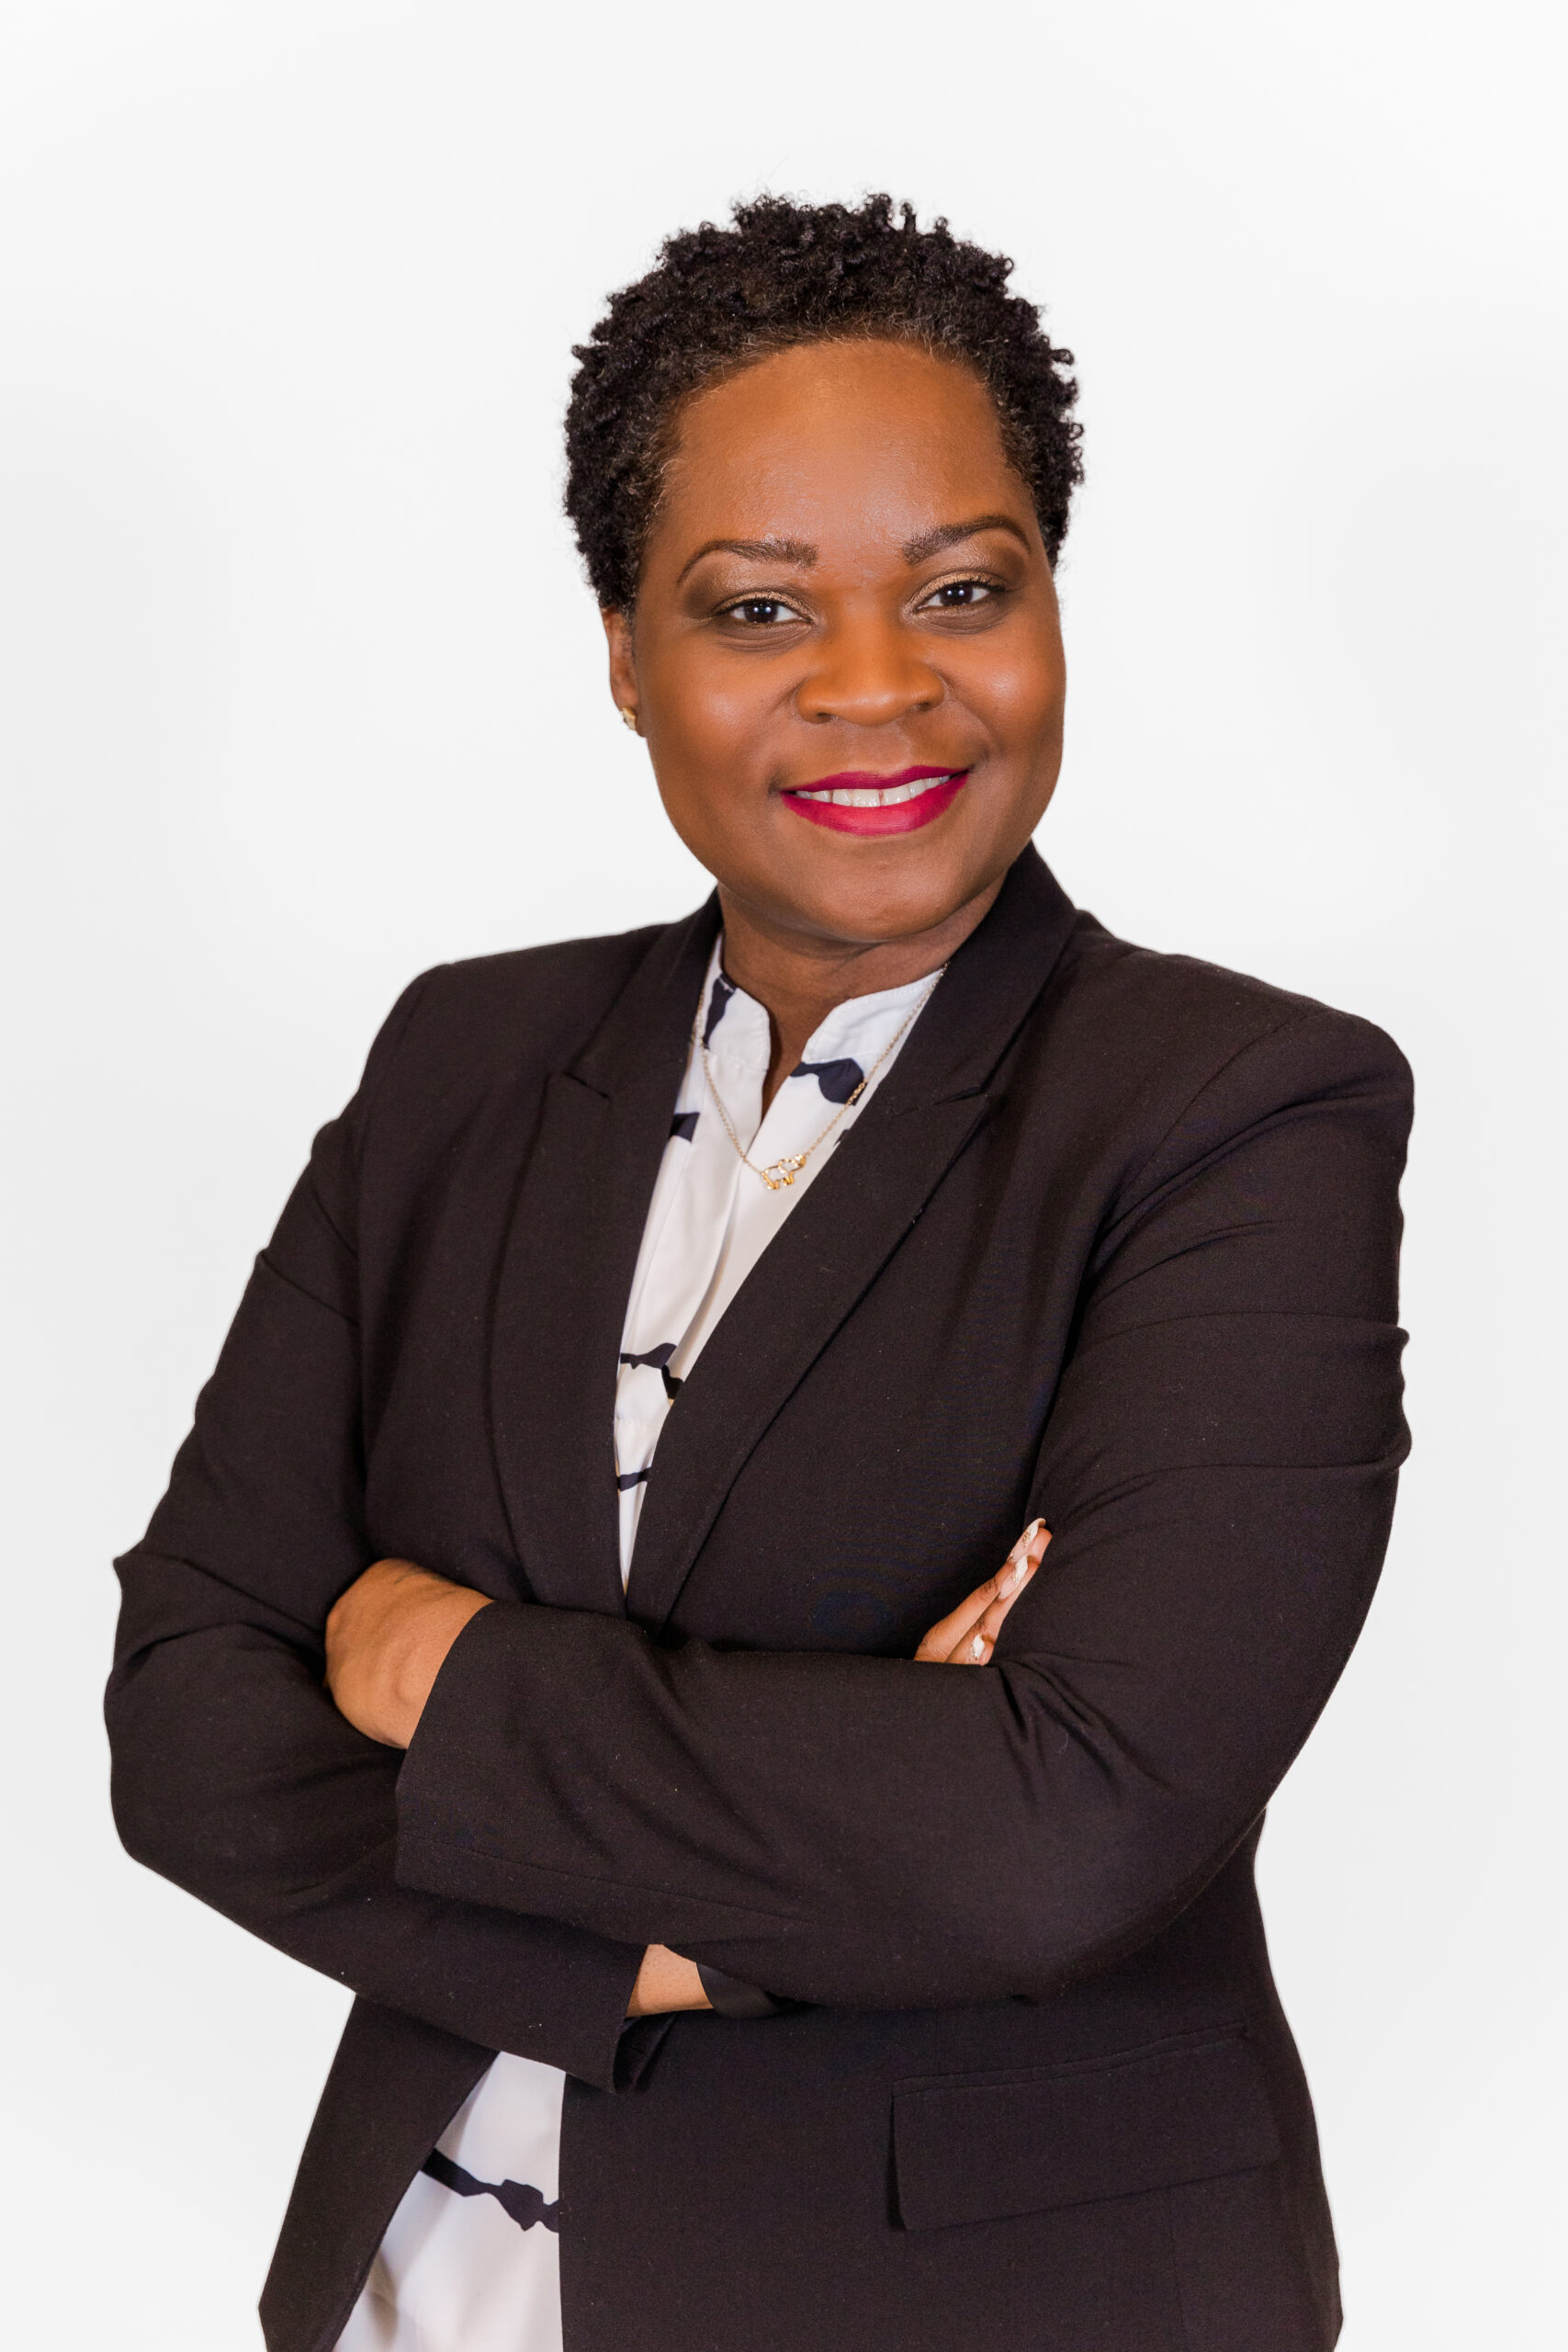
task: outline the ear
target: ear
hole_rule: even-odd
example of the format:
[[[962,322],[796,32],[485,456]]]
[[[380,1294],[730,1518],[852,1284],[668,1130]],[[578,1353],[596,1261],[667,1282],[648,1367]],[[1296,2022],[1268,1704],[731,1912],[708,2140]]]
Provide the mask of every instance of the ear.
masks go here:
[[[641,730],[632,631],[629,616],[618,609],[603,608],[600,615],[607,640],[610,689],[616,707]]]

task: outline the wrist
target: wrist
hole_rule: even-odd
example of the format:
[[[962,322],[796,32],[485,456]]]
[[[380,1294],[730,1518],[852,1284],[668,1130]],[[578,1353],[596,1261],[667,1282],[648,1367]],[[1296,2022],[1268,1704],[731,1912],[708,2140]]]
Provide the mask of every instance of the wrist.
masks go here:
[[[479,1610],[491,1604],[488,1597],[465,1588],[451,1586],[423,1595],[410,1609],[394,1652],[388,1661],[388,1699],[394,1744],[406,1748],[412,1742],[437,1678],[459,1634]]]
[[[697,1964],[662,1945],[648,1946],[628,2005],[627,2015],[633,2018],[681,2010],[703,2009],[710,2006]]]
[[[783,2001],[755,1986],[699,1962],[698,1973],[710,2007],[720,2017],[751,2020],[775,2016],[796,2005]]]
[[[488,1597],[396,1558],[375,1562],[338,1598],[325,1625],[326,1684],[340,1711],[360,1732],[382,1744],[405,1748],[411,1744],[437,1676],[456,1639],[471,1617],[488,1604]]]

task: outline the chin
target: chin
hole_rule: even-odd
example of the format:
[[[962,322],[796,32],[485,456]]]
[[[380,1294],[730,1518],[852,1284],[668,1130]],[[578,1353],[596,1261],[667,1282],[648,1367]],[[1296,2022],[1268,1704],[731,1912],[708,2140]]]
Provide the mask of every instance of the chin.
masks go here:
[[[987,876],[965,866],[956,872],[950,861],[914,860],[882,854],[865,860],[861,870],[812,876],[801,892],[795,909],[814,931],[856,944],[885,944],[936,929],[985,888]]]

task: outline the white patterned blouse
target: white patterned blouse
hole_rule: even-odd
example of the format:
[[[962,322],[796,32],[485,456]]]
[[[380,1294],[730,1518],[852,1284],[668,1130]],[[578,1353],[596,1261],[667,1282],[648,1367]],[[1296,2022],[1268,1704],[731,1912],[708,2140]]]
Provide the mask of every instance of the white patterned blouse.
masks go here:
[[[936,980],[852,999],[828,1015],[762,1118],[771,1036],[766,1011],[723,975],[722,939],[716,944],[699,1001],[699,1017],[649,1208],[624,1327],[614,1422],[623,1585],[665,1416],[714,1329],[767,1246],[886,1076]],[[557,2228],[562,2073],[539,2063],[502,2052],[467,2100],[399,2205],[337,2352],[562,2352]],[[779,1161],[790,1162],[785,1182],[774,1175]]]

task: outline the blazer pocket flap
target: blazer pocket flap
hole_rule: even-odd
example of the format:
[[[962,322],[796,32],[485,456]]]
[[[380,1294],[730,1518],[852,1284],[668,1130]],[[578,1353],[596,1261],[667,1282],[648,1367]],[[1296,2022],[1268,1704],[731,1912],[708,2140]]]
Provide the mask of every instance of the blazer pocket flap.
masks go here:
[[[899,2086],[894,2096],[894,2147],[898,2210],[906,2228],[921,2229],[1013,2216],[1206,2179],[1269,2164],[1280,2154],[1280,2140],[1254,2055],[1242,2035],[1143,2052],[1099,2064],[1004,2077]]]

